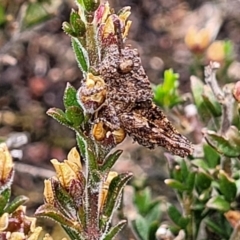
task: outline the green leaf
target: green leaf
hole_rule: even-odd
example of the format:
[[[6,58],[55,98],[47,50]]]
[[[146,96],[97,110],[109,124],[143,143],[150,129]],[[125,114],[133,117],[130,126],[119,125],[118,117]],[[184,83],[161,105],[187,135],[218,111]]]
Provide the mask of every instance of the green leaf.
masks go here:
[[[113,212],[118,205],[119,203],[121,194],[124,187],[127,183],[132,177],[132,174],[130,173],[122,173],[117,176],[111,181],[105,203],[103,207],[103,215],[104,215],[108,218],[110,218],[112,216]]]
[[[187,164],[185,159],[181,159],[180,162],[181,160],[180,165],[181,172],[182,178],[182,180],[184,183],[187,178],[189,174],[190,173],[189,168]]]
[[[85,158],[86,156],[86,141],[84,137],[79,133],[77,133],[76,136],[77,145],[78,145],[81,155],[81,156]]]
[[[68,127],[69,127],[69,123],[66,118],[65,115],[65,114],[61,109],[55,108],[51,108],[47,111],[47,115],[51,116],[53,118],[59,122],[60,123]]]
[[[195,179],[196,173],[197,172],[193,171],[189,173],[186,179],[186,183],[185,181],[187,189],[189,192],[192,192],[195,184]]]
[[[107,156],[105,160],[104,161],[104,162],[99,168],[101,172],[110,171],[113,166],[118,159],[122,153],[124,151],[120,150],[116,150],[115,152]]]
[[[81,236],[81,234],[74,229],[68,227],[63,225],[60,226],[65,230],[65,231],[70,238],[72,240],[84,240],[87,238],[83,236]]]
[[[167,179],[164,181],[166,185],[170,186],[170,187],[179,191],[182,192],[186,190],[187,190],[187,189],[186,185],[176,180],[172,179]]]
[[[43,5],[36,2],[32,2],[34,3],[29,3],[27,9],[26,13],[23,20],[23,29],[25,29],[41,23],[47,20],[51,17],[50,15],[43,6]]]
[[[149,212],[146,214],[145,219],[150,223],[154,223],[152,222],[157,221],[157,223],[160,219],[161,214],[161,210],[159,200],[158,202],[154,202],[157,203],[150,209],[149,207]]]
[[[41,206],[36,210],[35,215],[37,217],[46,217],[50,218],[60,224],[71,228],[76,230],[77,232],[81,233],[82,231],[82,226],[78,223],[76,221],[72,221],[72,219],[70,219],[62,214],[58,209],[49,204],[45,204]]]
[[[228,202],[221,196],[215,196],[213,197],[207,202],[206,207],[211,208],[209,209],[214,209],[222,212],[226,212],[230,210],[230,206],[229,202]]]
[[[21,195],[19,196],[17,196],[4,210],[4,212],[11,213],[12,213],[20,206],[25,203],[30,199],[25,196]]]
[[[171,205],[168,208],[168,214],[172,221],[182,229],[186,229],[187,226],[189,222],[189,219],[182,216],[182,215],[175,206]]]
[[[148,240],[149,230],[149,223],[140,215],[138,215],[136,219],[133,221],[132,222],[133,229],[134,231],[137,235],[139,239],[144,240]]]
[[[199,201],[204,202],[208,201],[211,195],[212,188],[211,187],[204,190],[202,190],[198,198]]]
[[[229,177],[228,177],[225,175],[227,174],[222,171],[220,171],[219,176],[219,184],[221,193],[223,194],[225,199],[229,202],[233,202],[235,200],[237,192],[237,187],[235,181]]]
[[[6,206],[10,199],[11,194],[11,190],[10,188],[6,188],[2,193],[1,191],[0,198],[0,216],[5,212],[4,210]]]
[[[153,87],[154,95],[154,101],[158,106],[170,108],[183,101],[181,97],[178,93],[178,89],[179,83],[178,78],[179,80],[179,74],[175,73],[174,73],[172,69],[171,69],[164,71],[164,79],[163,83]]]
[[[74,127],[78,127],[83,123],[84,119],[83,111],[80,107],[74,106],[70,106],[69,108],[68,106],[65,112],[65,116],[68,121],[71,125],[72,126]]]
[[[62,24],[62,28],[65,33],[70,36],[75,37],[76,37],[76,34],[73,29],[71,25],[67,22],[63,22]]]
[[[204,100],[205,105],[214,117],[220,117],[222,114],[222,108],[220,104],[215,97],[212,91],[208,85],[204,85],[202,97],[203,97],[203,102]]]
[[[89,59],[88,54],[86,50],[82,45],[80,41],[76,38],[73,37],[71,38],[72,42],[72,47],[75,54],[76,59],[79,67],[83,73],[86,73],[88,71],[89,67]]]
[[[148,187],[144,188],[144,189],[137,192],[136,191],[134,202],[137,207],[140,214],[144,216],[148,213],[150,209],[149,209],[151,201],[151,189]]]
[[[94,147],[92,145],[90,148],[89,143],[88,144],[86,140],[87,145],[85,149],[86,149],[86,164],[88,164],[89,168],[89,170],[90,172],[98,169],[97,158],[94,153],[94,149],[93,151]]]
[[[127,221],[125,220],[120,221],[117,225],[114,225],[116,226],[110,228],[108,232],[104,235],[103,240],[111,240],[115,238],[115,237],[122,229],[126,224]]]
[[[230,40],[225,40],[224,43],[224,49],[225,57],[227,61],[230,61],[234,59],[234,49],[233,42]]]
[[[192,165],[197,167],[200,168],[205,169],[203,170],[208,170],[209,168],[209,167],[205,160],[199,159],[195,159],[191,161],[191,163]]]
[[[58,209],[60,211],[68,218],[74,220],[72,221],[76,221],[77,219],[77,210],[76,210],[74,202],[72,198],[67,192],[61,185],[58,181],[52,178],[51,179],[51,184],[53,189],[54,197],[55,202]]]
[[[212,179],[211,175],[210,175],[202,169],[199,169],[197,173],[196,172],[195,186],[198,190],[200,193],[204,190],[208,189],[209,188],[211,184],[213,179]]]
[[[218,135],[213,131],[208,130],[205,134],[205,138],[210,146],[211,146],[217,150],[218,152],[223,154],[228,157],[238,157],[240,154],[240,145],[239,145],[232,143],[228,140],[223,137]]]
[[[63,101],[65,108],[73,106],[80,107],[81,107],[79,103],[78,102],[77,95],[77,91],[73,86],[72,87],[70,83],[67,83],[67,85],[64,92]]]
[[[194,76],[191,76],[191,88],[195,104],[197,108],[198,112],[198,116],[205,122],[209,121],[211,117],[211,115],[208,109],[207,109],[202,97],[204,85],[201,80]]]
[[[148,238],[149,240],[157,238],[155,236],[156,232],[159,227],[159,220],[157,221],[151,222],[151,223],[148,230],[149,234],[148,233]]]
[[[6,22],[6,16],[4,7],[0,4],[0,26]]]
[[[81,0],[83,4],[83,6],[87,13],[88,12],[92,12],[96,11],[100,3],[100,0]]]
[[[78,13],[73,10],[72,11],[70,15],[70,22],[71,28],[74,32],[74,36],[77,37],[81,37],[85,34],[86,30],[86,28],[85,24],[82,20],[80,15],[78,14],[80,13]]]
[[[214,232],[219,235],[219,239],[229,239],[229,235],[228,234],[227,229],[219,224],[220,223],[220,219],[219,221],[217,220],[218,221],[213,221],[208,218],[205,221],[205,222],[207,226],[208,227]]]
[[[210,146],[206,144],[204,144],[203,148],[204,154],[204,158],[207,162],[209,168],[213,168],[213,169],[218,165],[220,164],[220,156],[218,152]]]

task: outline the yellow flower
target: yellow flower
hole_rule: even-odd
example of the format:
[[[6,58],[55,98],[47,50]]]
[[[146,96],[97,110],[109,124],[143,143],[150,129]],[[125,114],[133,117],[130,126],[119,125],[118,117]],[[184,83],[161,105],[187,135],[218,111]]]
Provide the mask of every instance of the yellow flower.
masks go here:
[[[105,23],[106,21],[106,20],[111,13],[110,11],[110,7],[108,2],[107,1],[104,5],[104,9],[101,20],[101,23]]]
[[[103,38],[107,38],[110,35],[116,35],[115,27],[114,22],[115,21],[118,19],[120,22],[121,27],[123,27],[124,31],[122,34],[123,39],[127,37],[130,27],[132,22],[128,20],[127,22],[127,19],[131,13],[130,9],[132,8],[128,7],[123,8],[119,14],[120,15],[112,14],[111,13],[108,2],[105,5],[104,11],[102,16],[101,23],[104,24],[103,29]]]
[[[185,42],[188,48],[193,52],[197,53],[201,53],[209,46],[211,39],[209,30],[205,28],[200,29],[199,31],[194,27],[190,27],[185,37]]]
[[[222,41],[215,41],[208,47],[207,51],[206,56],[207,54],[207,59],[210,61],[216,61],[220,63],[224,60],[225,56],[224,46],[224,42]]]
[[[45,200],[46,202],[52,205],[54,205],[54,193],[53,193],[51,181],[47,179],[48,180],[44,180],[44,191],[43,196],[44,194]]]
[[[100,193],[99,200],[99,204],[100,210],[101,212],[104,205],[108,192],[109,188],[109,186],[112,180],[117,176],[118,176],[118,173],[114,171],[110,171],[105,182],[103,184],[102,189]]]
[[[68,159],[63,162],[60,162],[56,159],[52,159],[51,161],[56,171],[57,177],[63,187],[67,188],[69,187],[72,180],[75,179],[81,179],[79,172],[82,171],[82,167],[80,159],[80,156],[76,149],[77,148],[72,148],[68,155]],[[46,184],[49,185],[49,183]],[[49,197],[50,199],[52,198],[50,197]]]
[[[0,146],[0,182],[1,182],[5,183],[11,176],[13,171],[13,167],[14,165],[12,159],[12,158],[5,143],[1,143]]]

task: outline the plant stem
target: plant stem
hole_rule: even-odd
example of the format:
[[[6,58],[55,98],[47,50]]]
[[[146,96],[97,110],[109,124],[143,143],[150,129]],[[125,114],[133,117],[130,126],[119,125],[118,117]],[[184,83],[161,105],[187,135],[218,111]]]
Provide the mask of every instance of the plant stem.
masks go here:
[[[96,30],[96,26],[92,23],[87,23],[86,40],[86,48],[88,52],[89,56],[90,67],[91,66],[96,66],[99,62],[100,57],[99,56],[99,50],[97,37]]]

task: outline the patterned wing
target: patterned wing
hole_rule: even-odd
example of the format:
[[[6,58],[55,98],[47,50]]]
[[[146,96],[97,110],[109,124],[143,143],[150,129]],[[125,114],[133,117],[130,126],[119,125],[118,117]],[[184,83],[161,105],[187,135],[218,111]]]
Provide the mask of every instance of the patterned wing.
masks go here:
[[[179,133],[173,126],[163,113],[156,105],[152,104],[151,108],[136,108],[131,111],[132,112],[124,113],[120,116],[120,119],[122,126],[129,135],[136,141],[140,144],[144,146],[149,148],[153,148],[156,146],[161,146],[165,148],[172,153],[179,156],[183,157],[191,154],[192,150],[192,146],[188,139]]]

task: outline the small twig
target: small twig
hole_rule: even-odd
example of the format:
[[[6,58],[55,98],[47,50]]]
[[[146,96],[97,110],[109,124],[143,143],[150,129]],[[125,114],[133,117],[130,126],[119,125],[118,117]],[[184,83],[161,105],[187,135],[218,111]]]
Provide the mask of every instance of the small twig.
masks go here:
[[[208,84],[216,98],[222,106],[223,113],[222,114],[222,120],[220,132],[223,134],[228,130],[231,125],[232,118],[233,114],[232,115],[233,109],[233,101],[232,92],[230,88],[226,85],[223,90],[219,87],[216,77],[216,73],[220,66],[221,65],[217,62],[210,62],[210,63],[207,67],[206,65],[204,73],[205,75],[205,82]]]
[[[215,96],[220,103],[223,104],[224,100],[225,97],[223,92],[219,86],[216,77],[216,73],[220,66],[221,65],[217,62],[210,62],[210,64],[205,67],[204,73],[205,77],[205,81],[210,87]]]
[[[240,223],[238,223],[234,229],[234,230],[230,238],[230,240],[239,240],[240,238]]]

